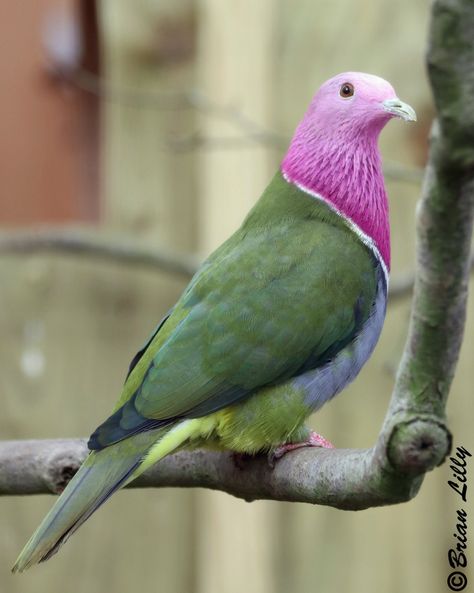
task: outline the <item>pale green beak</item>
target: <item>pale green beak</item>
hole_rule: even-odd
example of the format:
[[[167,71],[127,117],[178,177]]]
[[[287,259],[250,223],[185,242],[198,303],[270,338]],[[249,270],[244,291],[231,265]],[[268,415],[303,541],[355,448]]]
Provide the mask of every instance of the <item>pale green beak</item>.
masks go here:
[[[416,112],[411,106],[397,98],[389,99],[382,102],[384,110],[394,116],[399,117],[407,121],[416,121],[417,119]]]

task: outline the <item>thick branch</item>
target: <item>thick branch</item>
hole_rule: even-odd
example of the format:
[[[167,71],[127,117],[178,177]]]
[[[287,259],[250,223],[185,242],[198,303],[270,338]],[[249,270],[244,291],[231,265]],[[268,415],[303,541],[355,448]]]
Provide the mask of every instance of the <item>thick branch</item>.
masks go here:
[[[444,407],[457,361],[465,320],[470,248],[474,203],[474,72],[471,65],[474,52],[474,5],[471,0],[436,0],[434,4],[429,53],[429,70],[438,112],[438,121],[433,136],[428,169],[418,215],[418,247],[415,295],[409,336],[387,417],[376,445],[370,450],[301,450],[288,454],[271,470],[264,458],[250,460],[244,469],[236,468],[228,453],[196,451],[179,453],[161,462],[137,481],[135,486],[202,486],[223,490],[248,500],[266,498],[324,504],[343,509],[359,509],[407,500],[415,495],[426,472],[442,462],[450,449],[450,435],[444,423]],[[0,444],[0,494],[14,494],[59,491],[87,453],[83,441],[23,441]]]
[[[415,283],[415,273],[407,273],[396,277],[390,281],[389,292],[389,304],[403,299],[412,295]],[[470,257],[470,262],[469,266],[470,274],[474,274],[474,252]]]
[[[443,416],[463,337],[468,289],[469,257],[473,223],[474,197],[474,73],[471,59],[474,54],[474,5],[471,0],[437,0],[433,6],[428,68],[438,116],[432,131],[429,161],[417,217],[417,274],[413,307],[408,340],[400,367],[391,407],[392,412],[401,408]]]
[[[385,455],[386,443],[380,443],[374,450],[302,450],[283,457],[272,470],[264,456],[247,460],[242,468],[236,465],[230,453],[207,451],[181,452],[166,458],[131,484],[130,487],[204,487],[221,490],[247,500],[270,499],[324,504],[343,509],[359,509],[405,501],[415,495],[422,481],[416,476],[432,468],[442,459],[449,444],[449,436],[443,427],[428,419],[420,419],[407,428],[413,452],[411,456],[407,455],[397,434],[393,433],[389,439],[392,457]],[[77,469],[87,453],[85,440],[65,440],[0,442],[0,495],[59,493]],[[436,445],[432,447],[421,448],[421,439]]]

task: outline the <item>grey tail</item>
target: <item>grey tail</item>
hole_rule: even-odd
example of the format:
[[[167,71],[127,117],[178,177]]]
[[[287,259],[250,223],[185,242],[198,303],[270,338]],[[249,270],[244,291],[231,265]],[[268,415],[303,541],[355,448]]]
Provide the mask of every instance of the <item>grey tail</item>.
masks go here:
[[[13,572],[21,572],[33,565],[46,560],[53,556],[74,532],[115,492],[127,482],[140,465],[147,452],[163,434],[164,429],[138,434],[102,450],[91,452],[77,473],[68,485],[25,546],[12,569]]]

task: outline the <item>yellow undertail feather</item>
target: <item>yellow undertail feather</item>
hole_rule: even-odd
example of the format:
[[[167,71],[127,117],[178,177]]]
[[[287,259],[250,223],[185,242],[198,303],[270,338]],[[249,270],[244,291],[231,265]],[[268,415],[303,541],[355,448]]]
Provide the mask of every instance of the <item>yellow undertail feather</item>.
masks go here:
[[[156,463],[168,455],[187,444],[205,437],[213,431],[215,427],[215,422],[211,415],[210,417],[184,420],[177,424],[150,448],[140,464],[124,485],[129,483],[135,479]]]

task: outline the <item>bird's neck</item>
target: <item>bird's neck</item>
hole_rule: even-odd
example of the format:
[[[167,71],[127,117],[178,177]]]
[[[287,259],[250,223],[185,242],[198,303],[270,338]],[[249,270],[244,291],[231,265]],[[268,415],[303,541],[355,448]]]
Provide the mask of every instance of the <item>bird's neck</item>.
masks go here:
[[[347,219],[353,229],[378,252],[388,271],[390,267],[390,234],[388,204],[384,183],[380,154],[377,146],[378,130],[369,135],[353,131],[351,138],[341,135],[335,142],[333,138],[325,138],[323,133],[315,135],[314,130],[306,129],[304,119],[296,132],[281,166],[282,173],[287,181],[325,201],[342,216]]]

